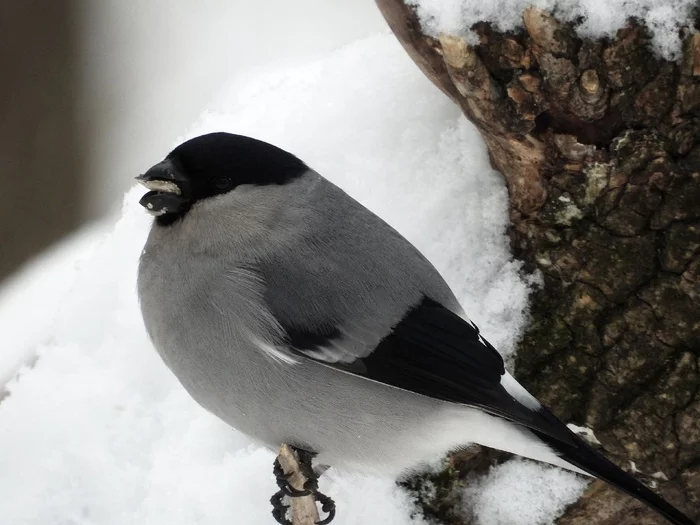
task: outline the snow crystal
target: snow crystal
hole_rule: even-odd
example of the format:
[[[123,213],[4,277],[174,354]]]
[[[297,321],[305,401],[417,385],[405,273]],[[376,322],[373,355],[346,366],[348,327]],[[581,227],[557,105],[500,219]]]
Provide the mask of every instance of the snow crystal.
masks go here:
[[[493,467],[487,476],[464,489],[463,498],[466,513],[476,515],[478,525],[551,525],[560,516],[568,505],[576,501],[588,483],[587,479],[567,471],[521,459],[514,459],[500,465]],[[546,505],[532,503],[546,501]]]
[[[697,0],[669,0],[662,2],[655,0],[451,0],[413,0],[411,4],[416,5],[424,30],[431,34],[446,33],[465,36],[473,42],[473,36],[469,31],[473,24],[480,21],[490,22],[501,31],[507,31],[522,27],[522,12],[531,6],[550,11],[561,20],[575,22],[578,34],[582,37],[598,38],[603,37],[614,37],[617,30],[625,26],[630,16],[643,20],[651,31],[653,48],[666,59],[675,59],[679,57],[681,42],[678,32],[681,27],[692,26],[692,11],[697,5]]]

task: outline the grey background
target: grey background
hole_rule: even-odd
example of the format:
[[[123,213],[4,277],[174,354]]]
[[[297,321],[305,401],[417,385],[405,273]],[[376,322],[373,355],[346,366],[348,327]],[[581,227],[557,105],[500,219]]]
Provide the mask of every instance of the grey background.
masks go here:
[[[386,27],[372,0],[306,0],[302,3],[265,0],[252,4],[246,0],[51,0],[0,1],[0,282],[33,256],[84,223],[118,211],[124,193],[135,176],[163,157],[222,89],[248,77],[256,71],[304,60]]]

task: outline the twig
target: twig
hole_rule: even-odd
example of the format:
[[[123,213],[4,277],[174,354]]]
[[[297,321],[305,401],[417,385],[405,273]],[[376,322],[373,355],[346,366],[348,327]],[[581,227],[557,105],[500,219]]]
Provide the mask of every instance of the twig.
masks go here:
[[[315,525],[319,520],[319,515],[313,494],[308,496],[289,498],[293,525]],[[280,450],[278,457],[279,462],[286,475],[290,473],[289,484],[295,489],[300,491],[304,489],[304,485],[307,480],[301,470],[298,454],[289,446],[283,443]]]

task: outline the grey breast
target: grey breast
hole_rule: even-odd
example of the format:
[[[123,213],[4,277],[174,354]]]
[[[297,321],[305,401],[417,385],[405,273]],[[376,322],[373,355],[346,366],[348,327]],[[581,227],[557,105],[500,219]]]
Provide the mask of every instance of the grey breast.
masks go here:
[[[194,206],[182,222],[167,228],[153,227],[140,262],[138,287],[145,324],[159,354],[196,401],[234,427],[274,447],[284,440],[318,449],[345,448],[360,456],[367,453],[361,444],[347,441],[341,446],[342,436],[394,432],[397,422],[418,416],[407,409],[405,414],[396,414],[411,404],[383,405],[377,401],[382,391],[385,400],[410,395],[377,384],[358,390],[357,379],[310,361],[291,366],[262,350],[261,345],[285,351],[280,323],[310,330],[338,327],[340,336],[333,344],[346,349],[347,359],[368,354],[410,308],[426,295],[459,313],[457,300],[432,265],[398,233],[334,185],[312,172],[295,183],[271,188],[248,187]]]

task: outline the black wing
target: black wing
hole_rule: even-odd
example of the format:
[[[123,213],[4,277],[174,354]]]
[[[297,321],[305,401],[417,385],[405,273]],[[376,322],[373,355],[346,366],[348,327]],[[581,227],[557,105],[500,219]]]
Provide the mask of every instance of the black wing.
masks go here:
[[[323,363],[372,380],[437,399],[480,408],[484,411],[527,426],[561,439],[569,438],[569,432],[555,432],[537,411],[530,410],[512,396],[501,383],[505,370],[503,359],[493,346],[481,336],[477,327],[438,303],[426,297],[418,305],[411,309],[369,355],[350,362],[325,361],[317,350],[330,345],[342,332],[336,329],[326,329],[315,333],[290,327],[284,327],[289,336],[289,346],[296,351]]]
[[[548,411],[532,410],[524,405],[506,390],[501,381],[505,373],[504,361],[495,348],[481,336],[477,327],[431,299],[425,298],[410,311],[381,342],[369,356],[357,360],[362,366],[352,363],[352,372],[383,383],[437,399],[479,408],[484,411],[538,431],[555,439],[571,442],[572,433]],[[356,373],[357,369],[364,369],[363,373]]]
[[[435,301],[425,298],[422,302],[407,313],[403,318],[369,355],[349,363],[328,363],[320,359],[315,359],[356,375],[433,398],[474,407],[526,427],[558,453],[565,460],[586,472],[607,482],[650,506],[676,525],[694,525],[694,522],[640,482],[598,453],[572,432],[545,407],[530,409],[512,396],[500,382],[506,371],[500,354],[479,334],[478,328]],[[297,330],[289,330],[291,346],[301,353],[321,347],[330,342],[339,331],[331,329],[323,333],[311,334]]]

